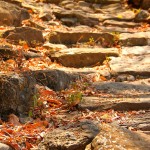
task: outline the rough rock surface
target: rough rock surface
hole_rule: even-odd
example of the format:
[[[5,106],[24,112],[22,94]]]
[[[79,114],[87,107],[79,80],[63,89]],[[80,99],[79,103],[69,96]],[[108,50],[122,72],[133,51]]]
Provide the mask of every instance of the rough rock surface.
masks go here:
[[[56,150],[62,149],[60,150],[84,150],[87,144],[91,142],[94,137],[98,134],[99,130],[98,126],[91,121],[89,121],[83,120],[78,123],[72,124],[70,124],[70,127],[65,129],[54,129],[54,130],[47,133],[43,140],[39,145],[38,148],[41,150],[45,150],[49,149]],[[80,131],[80,135],[79,133]]]
[[[1,43],[0,48],[0,58],[6,59],[15,58],[13,57],[17,56],[17,51],[13,50],[12,46],[9,44],[2,45]]]
[[[120,149],[143,150],[149,150],[150,148],[149,144],[150,142],[150,138],[145,136],[142,136],[142,134],[139,134],[135,132],[127,130],[127,129],[119,127],[119,126],[104,124],[102,124],[101,127],[101,131],[94,139],[91,144],[88,145],[85,150],[94,150],[101,149],[105,150],[112,149]],[[120,136],[122,139],[124,140],[120,140]]]
[[[136,75],[145,75],[149,76],[150,74],[150,55],[148,54],[149,55],[133,56],[124,56],[116,58],[111,58],[110,65],[112,72],[112,74],[123,73],[128,73]]]
[[[20,26],[22,21],[22,20],[29,19],[29,17],[30,17],[28,12],[26,12],[28,11],[24,9],[12,4],[2,1],[0,1],[0,19],[1,17],[0,24],[2,26],[6,26],[6,25],[10,26],[14,25],[12,26]]]
[[[142,8],[147,9],[149,9],[150,7],[150,0],[143,0],[142,7]]]
[[[106,57],[113,56],[119,56],[119,53],[117,48],[84,48],[72,48],[68,49],[64,49],[60,51],[56,52],[52,52],[55,54],[50,54],[50,58],[53,60],[55,60],[60,63],[64,66],[69,67],[78,67],[76,68],[82,67],[91,66],[97,63],[101,63],[101,65],[106,58]]]
[[[37,82],[41,84],[57,91],[58,90],[62,90],[68,87],[69,85],[76,77],[75,75],[68,74],[63,71],[57,70],[38,70],[36,71],[32,71],[32,75],[34,79],[35,78]]]
[[[149,142],[147,139],[150,132],[149,124],[150,94],[150,60],[149,62],[150,54],[149,50],[150,40],[150,25],[149,27],[150,17],[149,0],[142,0],[141,10],[140,8],[139,1],[135,0],[132,6],[127,6],[123,0],[22,0],[4,0],[0,2],[0,69],[0,115],[4,118],[8,113],[23,114],[27,112],[37,88],[43,87],[46,89],[50,88],[56,91],[63,102],[63,107],[54,109],[53,115],[50,114],[50,118],[46,118],[49,122],[50,131],[44,136],[43,140],[39,145],[39,149],[44,149],[83,150],[99,132],[99,134],[86,149],[91,150],[104,149],[133,149],[142,150],[149,149]],[[77,90],[82,89],[83,95],[83,101],[76,105],[76,108],[71,108],[65,100],[67,100],[64,93],[68,91],[67,87],[76,79],[80,80],[78,82],[71,84]],[[140,132],[132,133],[127,130],[111,125],[103,125],[102,122],[116,122],[117,124],[130,129],[142,131]],[[113,118],[107,120],[97,114],[104,114],[106,118],[111,113],[113,113]],[[20,64],[17,53],[20,48],[23,55],[21,57],[22,62]],[[101,124],[101,131],[93,124],[94,119]],[[116,51],[112,53],[108,53],[109,49]],[[31,16],[29,20],[21,21],[29,18],[29,12]],[[86,118],[87,120],[83,122],[81,120]],[[11,71],[20,73],[10,73]],[[120,136],[124,139],[120,141]],[[55,61],[52,62],[49,57]],[[14,68],[12,62],[16,65]],[[61,63],[57,64],[56,60]],[[115,109],[116,111],[107,109]],[[136,112],[137,116],[133,116]],[[25,146],[25,142],[21,144]],[[18,28],[21,24],[23,26]],[[71,66],[71,68],[64,66]],[[69,109],[67,112],[66,107]],[[130,8],[134,6],[134,9]],[[6,41],[12,45],[9,45]]]
[[[120,34],[120,40],[119,40],[122,46],[141,46],[150,45],[150,32],[139,32],[137,33],[130,34],[128,33],[124,33]]]
[[[109,93],[116,94],[121,94],[125,96],[125,97],[130,96],[130,97],[134,96],[139,97],[144,97],[144,95],[150,94],[150,88],[149,88],[150,86],[149,79],[138,79],[140,80],[134,81],[116,82],[104,81],[106,82],[95,82],[94,85],[95,86],[97,90],[105,91],[109,91]],[[135,92],[133,95],[132,91],[136,91]]]
[[[132,55],[133,56],[148,55],[150,54],[150,50],[149,52],[150,48],[150,46],[134,46],[132,47],[123,47],[122,50],[122,55],[131,56]]]
[[[113,26],[111,25],[118,27],[127,28],[131,28],[140,26],[142,24],[137,23],[129,22],[120,21],[122,22],[119,21],[111,20],[107,20],[103,22],[103,25],[106,26]]]
[[[44,40],[41,30],[35,29],[37,28],[25,27],[18,27],[13,30],[10,30],[6,31],[3,35],[3,37],[7,39],[8,42],[13,43],[20,43],[21,45],[21,42],[26,42],[29,46],[33,46],[33,47],[37,45],[42,45],[40,44],[44,43]]]
[[[93,0],[86,0],[84,1],[93,3],[106,4],[110,4],[114,3],[112,4],[116,3],[120,3],[120,0],[104,0],[106,1],[96,0],[97,1]]]
[[[49,37],[49,42],[53,43],[62,44],[75,44],[79,42],[79,43],[82,42],[89,42],[91,37],[92,38],[94,39],[92,40],[102,43],[102,41],[106,42],[109,46],[109,44],[112,45],[114,41],[113,42],[114,36],[110,33],[95,33],[87,31],[76,31],[68,32],[64,32],[56,31],[58,32],[51,33]]]
[[[0,144],[0,150],[14,150],[12,148],[5,144],[1,143]]]
[[[141,110],[140,112],[133,116],[128,118],[125,122],[123,122],[121,126],[128,128],[132,128],[131,127],[136,130],[141,131],[146,134],[148,135],[144,135],[148,137],[150,134],[150,120],[149,122],[150,118],[150,112],[149,110],[145,111]]]
[[[22,75],[11,73],[13,74],[2,74],[1,72],[0,77],[0,106],[1,108],[0,113],[5,114],[13,113],[16,112],[21,114],[25,114],[28,113],[30,105],[31,107],[32,105],[32,100],[33,96],[36,92],[34,85],[35,84],[35,80],[29,75]]]
[[[111,109],[122,111],[137,110],[135,111],[143,109],[144,110],[148,110],[150,107],[150,101],[149,103],[150,93],[148,96],[143,98],[144,97],[136,97],[135,95],[133,99],[133,97],[129,98],[118,97],[110,98],[89,97],[84,97],[82,101],[79,105],[79,109],[81,110],[85,110],[88,109],[93,111],[94,110],[99,110],[99,111]]]

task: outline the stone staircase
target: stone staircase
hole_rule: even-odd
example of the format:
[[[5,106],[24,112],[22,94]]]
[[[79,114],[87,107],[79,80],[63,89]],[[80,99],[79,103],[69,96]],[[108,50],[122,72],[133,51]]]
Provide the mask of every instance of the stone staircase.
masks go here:
[[[24,52],[22,56],[26,58],[26,62],[31,58],[41,58],[46,59],[43,55],[49,58],[48,62],[52,61],[61,65],[61,67],[53,69],[52,65],[47,65],[43,70],[39,70],[32,66],[29,71],[25,71],[21,74],[12,72],[8,73],[0,73],[0,101],[1,113],[9,113],[9,109],[21,114],[28,111],[32,97],[36,92],[35,84],[41,84],[55,90],[62,90],[67,88],[71,82],[83,75],[87,78],[93,76],[94,78],[91,84],[96,90],[95,95],[83,97],[83,101],[79,105],[79,111],[84,111],[88,110],[92,112],[113,109],[119,111],[137,111],[142,110],[145,114],[142,119],[137,116],[133,119],[129,118],[129,122],[125,122],[121,127],[117,126],[118,122],[114,125],[110,124],[101,124],[100,129],[100,134],[96,127],[91,127],[93,123],[85,122],[78,125],[73,124],[69,129],[59,129],[47,134],[44,138],[45,141],[39,144],[39,149],[44,150],[48,149],[77,150],[117,149],[122,150],[146,150],[150,149],[149,129],[150,89],[150,21],[149,0],[143,0],[142,9],[134,9],[129,7],[121,0],[47,0],[37,3],[34,0],[29,2],[27,1],[8,0],[9,3],[15,3],[15,10],[19,10],[25,13],[22,9],[23,8],[32,10],[42,21],[42,23],[34,20],[34,14],[29,21],[29,26],[25,27],[18,27],[20,20],[16,24],[14,16],[9,22],[1,21],[1,24],[16,26],[9,30],[3,31],[1,37],[6,39],[8,43],[18,44],[20,38],[28,43],[31,48],[29,53]],[[13,58],[18,54],[9,44],[0,46],[0,55],[7,60],[9,58]],[[141,132],[135,133],[124,128],[134,127]],[[36,46],[43,46],[45,51],[36,51]],[[1,1],[0,6],[0,17],[4,9]],[[84,133],[79,136],[78,130]],[[106,97],[100,93],[102,93],[110,95]],[[102,75],[106,80],[100,80]],[[61,139],[65,140],[60,145]],[[37,40],[37,44],[32,42]],[[28,107],[24,107],[25,102]],[[119,140],[121,136],[124,140]],[[56,138],[53,139],[54,133]],[[60,138],[58,133],[61,133]],[[57,144],[57,139],[60,140]],[[25,62],[22,66],[25,66]],[[136,137],[137,134],[139,138]]]

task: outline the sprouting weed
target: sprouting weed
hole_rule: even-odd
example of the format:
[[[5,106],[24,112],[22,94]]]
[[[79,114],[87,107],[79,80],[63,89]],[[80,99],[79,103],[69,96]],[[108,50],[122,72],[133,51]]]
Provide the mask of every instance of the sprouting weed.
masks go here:
[[[38,97],[39,96],[35,95],[33,97],[33,107],[36,107],[38,104]]]
[[[95,41],[93,37],[90,37],[88,42],[87,43],[88,45],[93,46],[94,46],[96,42]]]
[[[118,45],[119,44],[120,34],[119,32],[112,32],[112,34],[114,37],[113,42],[114,40],[114,45]]]
[[[136,14],[140,13],[141,9],[132,9],[132,11]]]
[[[107,56],[106,55],[106,59],[105,59],[107,62],[111,61],[111,58]]]
[[[82,94],[81,92],[76,92],[69,94],[66,99],[68,103],[69,107],[71,107],[75,106],[81,102],[82,100],[83,95]]]
[[[21,45],[22,46],[27,44],[27,42],[22,40],[19,40],[19,45]]]

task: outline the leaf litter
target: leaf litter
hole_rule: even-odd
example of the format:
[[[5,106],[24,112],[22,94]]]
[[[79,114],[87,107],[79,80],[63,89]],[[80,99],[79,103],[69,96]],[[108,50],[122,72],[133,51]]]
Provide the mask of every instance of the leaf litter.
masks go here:
[[[7,144],[12,147],[16,150],[27,150],[33,148],[37,148],[40,141],[42,141],[44,135],[49,131],[59,127],[69,127],[72,122],[79,122],[77,121],[88,119],[96,121],[99,123],[111,123],[115,121],[120,125],[127,121],[130,117],[138,113],[134,111],[128,112],[121,112],[112,110],[98,111],[93,112],[87,109],[83,111],[79,111],[75,106],[79,103],[82,98],[81,95],[91,95],[96,94],[90,92],[95,90],[90,86],[90,83],[81,84],[81,82],[77,82],[72,84],[70,88],[60,92],[56,92],[46,87],[37,85],[38,90],[39,94],[35,96],[34,100],[34,105],[30,112],[28,119],[24,120],[24,123],[21,123],[21,118],[19,118],[14,114],[10,114],[8,117],[8,122],[3,122],[1,119],[0,132],[0,142]],[[67,97],[73,95],[73,97],[75,102],[69,104]]]

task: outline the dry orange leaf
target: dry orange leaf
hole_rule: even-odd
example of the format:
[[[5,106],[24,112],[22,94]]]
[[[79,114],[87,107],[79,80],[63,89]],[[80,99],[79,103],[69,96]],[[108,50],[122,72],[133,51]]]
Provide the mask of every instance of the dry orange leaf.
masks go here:
[[[61,105],[63,104],[58,100],[54,99],[47,99],[46,101],[50,103],[53,103],[60,106]]]
[[[107,80],[104,76],[100,76],[101,80],[103,81],[107,81]]]
[[[42,95],[56,95],[54,91],[50,90],[43,90],[39,93]]]
[[[32,144],[26,141],[25,143],[27,150],[29,150],[29,149],[33,148]]]
[[[16,115],[12,114],[11,114],[7,117],[9,118],[8,121],[10,123],[14,125],[14,126],[18,126],[21,125],[19,121],[19,119]]]
[[[29,46],[26,44],[24,44],[23,47],[25,50],[29,49]]]

